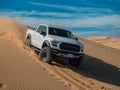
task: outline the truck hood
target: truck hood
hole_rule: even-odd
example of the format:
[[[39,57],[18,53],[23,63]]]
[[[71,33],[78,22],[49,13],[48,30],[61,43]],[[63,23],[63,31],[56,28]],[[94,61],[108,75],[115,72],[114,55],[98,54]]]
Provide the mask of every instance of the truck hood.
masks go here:
[[[73,39],[71,39],[63,37],[50,35],[48,36],[54,40],[67,43],[71,44],[80,45],[81,46],[83,44]]]

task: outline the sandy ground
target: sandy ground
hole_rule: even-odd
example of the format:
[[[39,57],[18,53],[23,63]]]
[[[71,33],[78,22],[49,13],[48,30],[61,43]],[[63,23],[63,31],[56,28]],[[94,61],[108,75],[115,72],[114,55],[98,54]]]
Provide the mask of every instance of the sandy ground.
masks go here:
[[[120,72],[120,60],[119,62],[120,56],[120,51],[116,49],[99,44],[90,41],[82,38],[79,38],[80,41],[84,43],[85,47],[85,57],[84,57],[82,65],[77,69],[72,67],[68,64],[68,60],[66,60],[58,59],[53,61],[52,65],[47,64],[42,62],[38,59],[38,55],[34,53],[34,51],[24,45],[24,41],[25,33],[27,28],[23,25],[22,25],[15,21],[8,18],[3,18],[1,19],[0,20],[0,89],[7,90],[68,90],[116,90],[120,90],[120,78],[119,80]]]
[[[64,85],[50,75],[42,68],[38,64],[31,60],[31,58],[25,56],[23,52],[13,44],[10,42],[6,40],[2,39],[0,39],[0,78],[2,85],[1,84],[2,90],[68,90],[71,88],[69,87]]]
[[[119,80],[120,72],[120,50],[116,49],[106,46],[100,45],[102,44],[97,44],[93,42],[89,41],[85,39],[80,38],[79,40],[84,43],[85,47],[85,53],[86,55],[84,59],[83,68],[95,76],[94,78],[100,81],[104,82],[104,85],[107,87],[105,83],[109,86],[109,83],[111,86],[114,85],[116,86],[114,87],[115,88],[111,87],[112,90],[118,90],[120,89],[119,85],[120,87],[120,78]]]

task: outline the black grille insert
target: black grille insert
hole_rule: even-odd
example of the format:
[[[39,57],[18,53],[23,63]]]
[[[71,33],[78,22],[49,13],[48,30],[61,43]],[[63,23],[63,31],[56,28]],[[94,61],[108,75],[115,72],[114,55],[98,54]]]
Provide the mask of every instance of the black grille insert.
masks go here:
[[[60,45],[60,49],[66,50],[70,51],[79,52],[80,48],[78,45],[71,44],[65,43],[61,43]]]

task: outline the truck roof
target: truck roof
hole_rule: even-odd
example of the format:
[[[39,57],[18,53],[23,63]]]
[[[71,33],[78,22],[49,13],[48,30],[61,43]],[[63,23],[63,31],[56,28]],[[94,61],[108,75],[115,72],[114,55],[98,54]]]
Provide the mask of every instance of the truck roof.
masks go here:
[[[39,24],[38,27],[41,25],[49,27],[61,29],[69,31],[71,30],[66,29],[66,28],[54,25],[50,24]],[[35,30],[37,29],[30,26],[25,26],[28,28],[34,30]]]

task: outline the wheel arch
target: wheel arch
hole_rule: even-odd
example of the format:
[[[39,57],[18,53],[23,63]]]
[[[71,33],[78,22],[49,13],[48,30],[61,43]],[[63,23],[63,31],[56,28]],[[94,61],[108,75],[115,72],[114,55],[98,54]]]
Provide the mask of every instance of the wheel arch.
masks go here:
[[[42,48],[45,47],[50,47],[50,45],[49,41],[45,40],[43,43]]]
[[[31,39],[31,35],[29,34],[28,34],[26,39]]]

